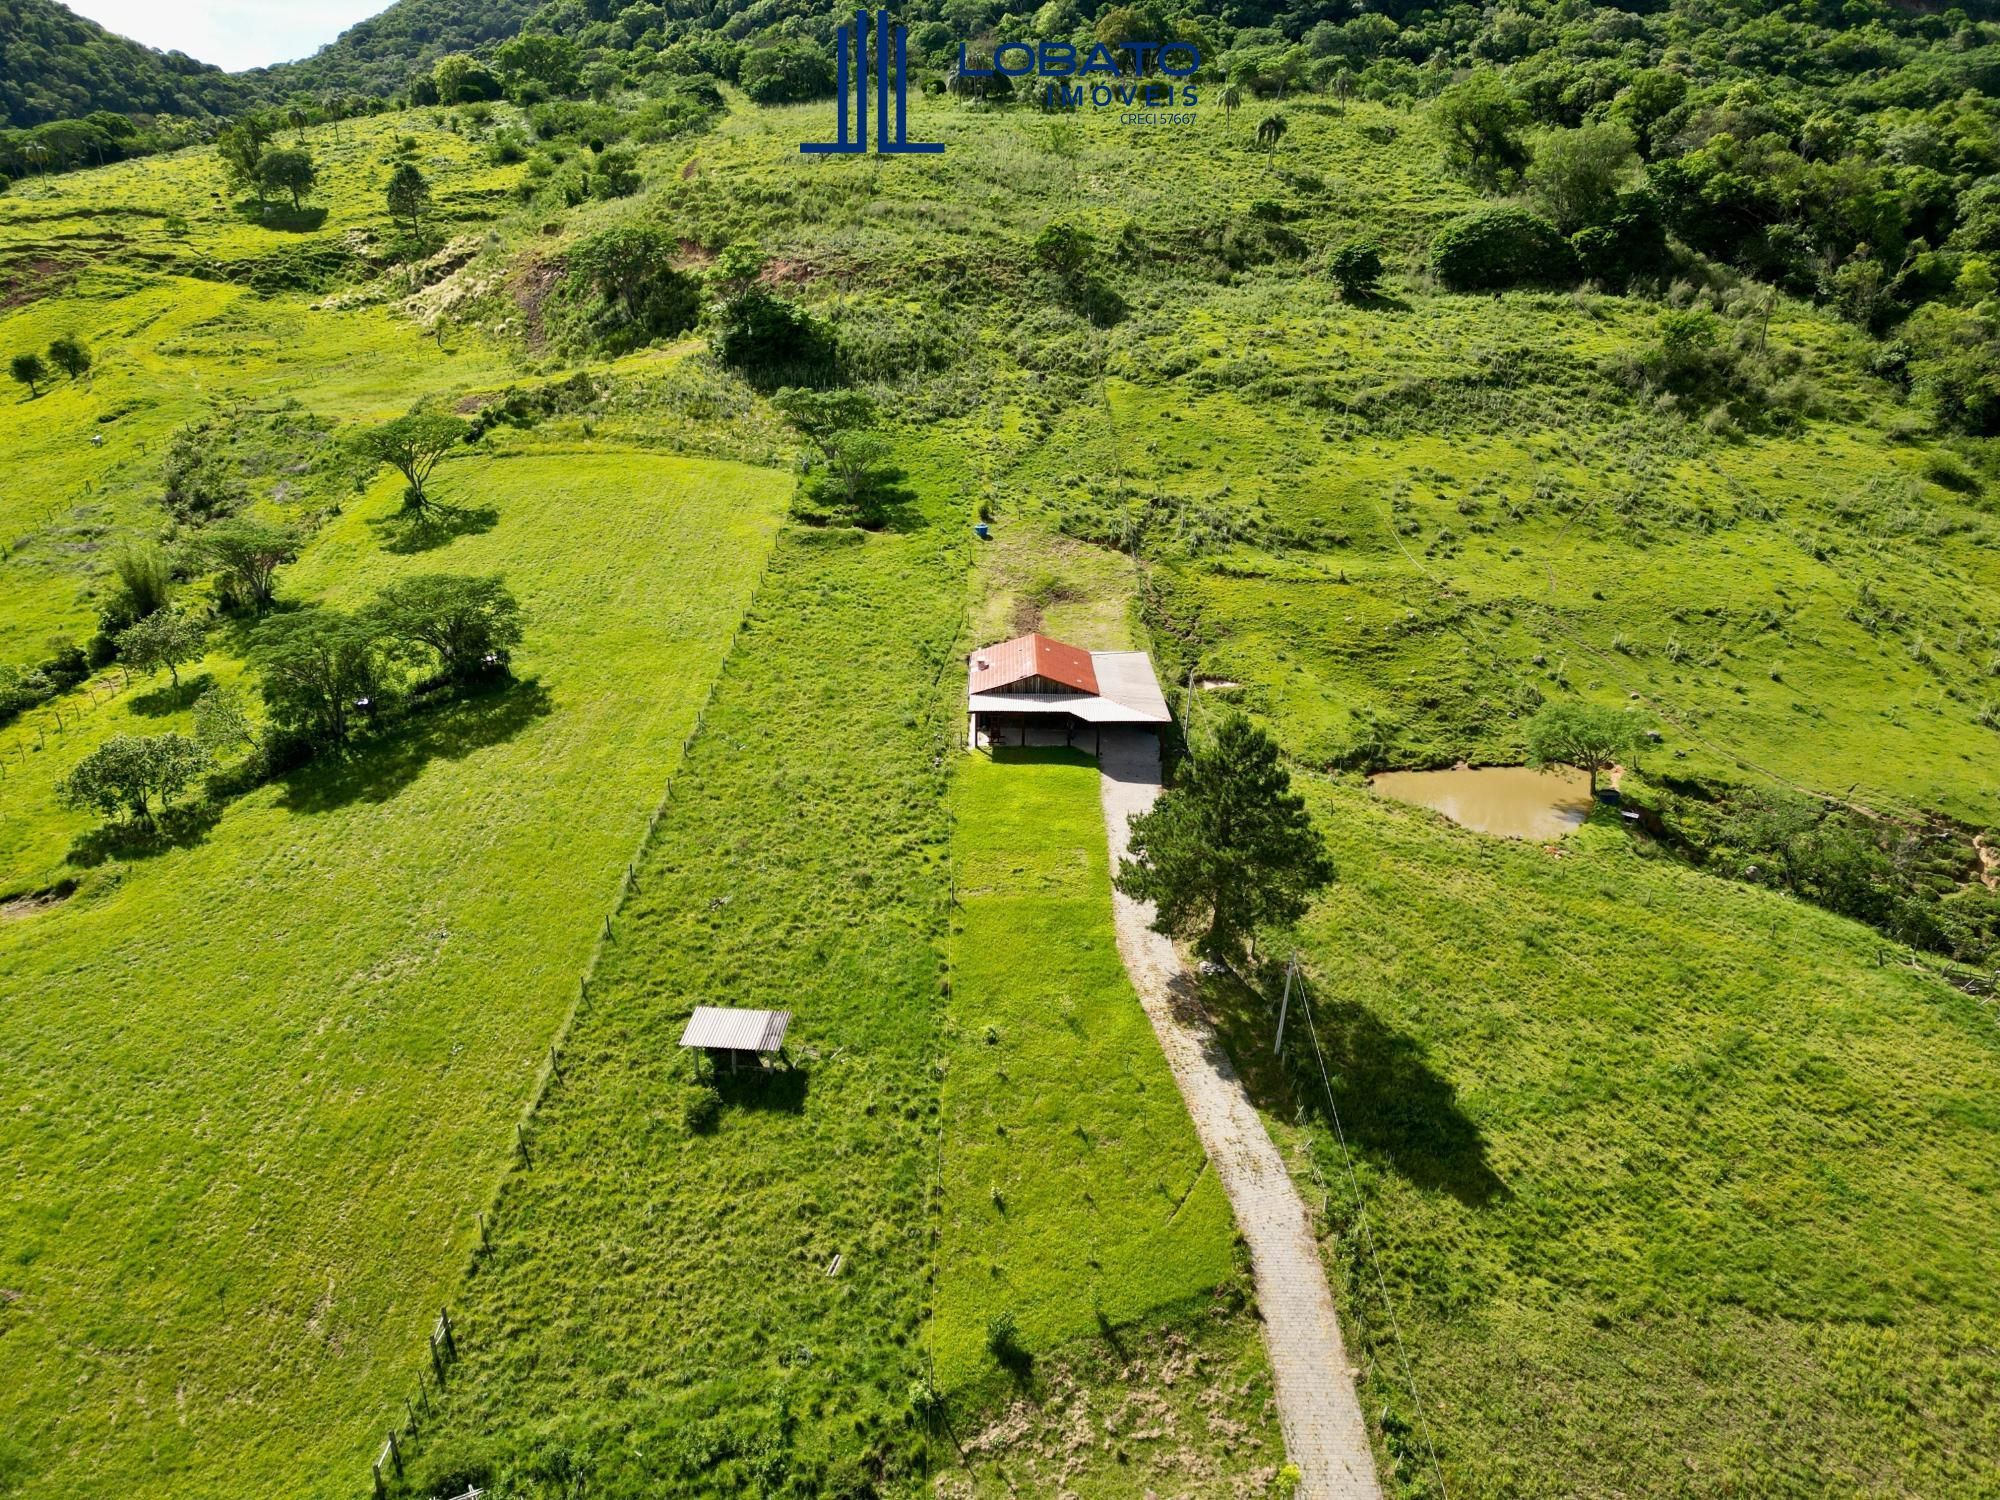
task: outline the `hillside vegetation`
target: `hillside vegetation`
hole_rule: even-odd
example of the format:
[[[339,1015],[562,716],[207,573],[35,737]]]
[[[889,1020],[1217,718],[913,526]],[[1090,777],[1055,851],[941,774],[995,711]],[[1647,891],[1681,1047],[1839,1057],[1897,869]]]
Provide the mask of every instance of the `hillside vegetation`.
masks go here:
[[[822,57],[820,23],[548,9],[549,47],[441,59],[417,78],[444,104],[241,116],[212,143],[17,181],[0,202],[0,353],[18,362],[0,436],[34,484],[0,491],[0,1147],[18,1188],[0,1210],[0,1334],[21,1377],[0,1390],[0,1492],[352,1495],[393,1429],[405,1494],[498,1496],[1282,1493],[1269,1375],[1224,1205],[1109,944],[1108,879],[1088,768],[1061,757],[966,762],[958,713],[965,650],[1026,628],[1151,649],[1190,734],[1233,704],[1276,734],[1342,874],[1296,935],[1317,1009],[1269,1063],[1275,975],[1212,976],[1207,998],[1320,1220],[1389,1488],[1406,1495],[1977,1493],[1993,1446],[1991,1241],[1996,907],[1979,851],[2000,839],[1995,450],[1975,404],[1993,311],[1977,272],[1983,97],[1930,88],[1981,63],[1987,22],[1936,16],[1507,10],[1215,23],[1216,98],[1183,130],[947,92],[914,94],[909,129],[937,158],[810,158],[832,110],[760,85],[785,45]],[[1623,807],[1551,847],[1488,840],[1367,792],[1368,770],[1521,760],[1529,715],[1552,701],[1629,714]],[[1696,243],[1661,191],[1723,155],[1747,87],[1781,99],[1754,176],[1801,191],[1729,245]],[[1671,131],[1612,150],[1610,219],[1557,224],[1543,131],[1621,125],[1662,68],[1686,77]],[[770,1076],[701,1078],[676,1042],[697,1003],[791,1009],[789,1056]],[[1934,216],[1838,243],[1807,212],[1835,177]],[[494,609],[468,650],[409,603],[470,587]],[[1949,117],[1971,145],[1926,178],[1886,138]],[[1562,274],[1458,276],[1465,252],[1527,244]],[[1660,254],[1632,275],[1587,274],[1593,229]],[[96,774],[152,756],[151,800],[88,797]],[[1497,108],[1499,157],[1467,156],[1453,111]],[[1058,7],[1033,23],[1051,37],[1110,25]]]

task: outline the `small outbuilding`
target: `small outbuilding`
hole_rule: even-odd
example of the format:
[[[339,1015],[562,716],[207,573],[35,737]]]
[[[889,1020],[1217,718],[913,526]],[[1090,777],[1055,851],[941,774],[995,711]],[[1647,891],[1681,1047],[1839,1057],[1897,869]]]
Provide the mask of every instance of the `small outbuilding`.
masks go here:
[[[680,1039],[680,1047],[698,1049],[708,1054],[711,1066],[719,1071],[724,1064],[734,1073],[746,1061],[752,1067],[762,1066],[764,1055],[781,1055],[792,1012],[696,1006]]]
[[[1096,742],[1105,726],[1122,726],[1157,729],[1172,719],[1147,653],[1136,651],[1086,651],[1037,633],[978,649],[968,660],[969,743],[1044,743],[1074,745],[1080,732],[1088,731]]]

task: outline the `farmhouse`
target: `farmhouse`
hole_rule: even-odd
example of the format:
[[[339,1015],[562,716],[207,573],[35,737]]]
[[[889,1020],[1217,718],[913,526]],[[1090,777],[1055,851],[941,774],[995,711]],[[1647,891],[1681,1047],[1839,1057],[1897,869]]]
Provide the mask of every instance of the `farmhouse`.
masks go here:
[[[1171,718],[1147,653],[1135,651],[1089,652],[1037,633],[975,650],[968,661],[969,744],[1007,744],[1076,744],[1079,731],[1088,731],[1096,749],[1104,726],[1156,728]]]

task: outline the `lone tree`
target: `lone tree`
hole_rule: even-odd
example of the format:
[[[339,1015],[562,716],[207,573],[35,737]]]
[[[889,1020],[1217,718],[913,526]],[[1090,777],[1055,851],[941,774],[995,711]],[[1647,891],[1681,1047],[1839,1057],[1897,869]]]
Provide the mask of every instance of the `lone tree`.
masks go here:
[[[1303,914],[1311,896],[1335,879],[1335,867],[1278,757],[1276,742],[1238,713],[1224,719],[1211,743],[1193,748],[1177,785],[1131,823],[1131,857],[1121,863],[1115,882],[1122,894],[1156,904],[1155,931],[1192,942],[1203,956],[1229,964],[1241,956],[1246,941],[1262,926],[1289,924]]]
[[[260,670],[260,688],[270,722],[317,750],[336,749],[346,742],[356,715],[376,706],[383,688],[380,645],[371,621],[332,610],[306,610],[273,621],[262,633],[255,654]]]
[[[1552,702],[1544,705],[1530,720],[1527,727],[1527,748],[1530,761],[1534,766],[1567,765],[1588,772],[1592,798],[1596,795],[1598,773],[1634,752],[1639,742],[1639,728],[1630,714],[1612,707],[1576,702]]]
[[[52,341],[48,350],[49,361],[62,371],[71,380],[78,379],[92,367],[93,359],[86,347],[74,335],[62,335]]]
[[[223,573],[225,600],[260,610],[271,602],[275,569],[295,557],[302,540],[297,532],[288,526],[241,516],[220,522],[202,531],[192,550],[201,562]]]
[[[405,511],[423,513],[431,503],[424,486],[434,468],[453,447],[466,440],[472,429],[464,420],[443,412],[415,412],[378,427],[357,432],[351,440],[355,453],[377,465],[387,464],[403,474],[407,482],[403,500]]]
[[[1345,301],[1354,301],[1373,296],[1378,290],[1383,271],[1379,246],[1373,242],[1353,242],[1339,247],[1330,254],[1328,268]]]
[[[164,807],[208,767],[208,756],[194,740],[180,733],[148,737],[116,735],[83,759],[57,786],[57,796],[65,805],[109,814],[125,808],[136,822],[151,822],[153,797]]]
[[[311,193],[317,182],[317,168],[310,154],[303,149],[289,148],[266,152],[259,161],[257,171],[259,186],[266,191],[289,194],[295,212],[302,207],[302,199]]]
[[[39,383],[48,377],[47,366],[39,355],[32,353],[24,353],[13,356],[10,363],[10,373],[15,381],[30,387],[31,397],[39,397]]]
[[[150,674],[164,667],[169,669],[174,689],[179,687],[178,666],[202,656],[206,634],[198,621],[169,609],[158,609],[116,635],[116,642],[120,658],[138,670]]]
[[[887,453],[887,445],[873,429],[877,414],[874,402],[864,393],[853,391],[821,391],[787,387],[773,396],[773,403],[812,446],[851,509],[863,512],[862,497],[874,470]]]
[[[397,166],[389,181],[386,192],[387,207],[393,219],[399,222],[407,221],[412,235],[421,235],[422,218],[431,206],[431,192],[427,179],[413,163],[405,162]]]
[[[383,589],[371,611],[382,632],[406,653],[432,653],[442,671],[455,679],[475,675],[486,665],[488,657],[502,658],[522,637],[522,610],[500,577],[429,574],[403,579]]]
[[[1256,137],[1258,144],[1273,152],[1288,129],[1287,118],[1281,113],[1275,112],[1263,118],[1257,126]]]

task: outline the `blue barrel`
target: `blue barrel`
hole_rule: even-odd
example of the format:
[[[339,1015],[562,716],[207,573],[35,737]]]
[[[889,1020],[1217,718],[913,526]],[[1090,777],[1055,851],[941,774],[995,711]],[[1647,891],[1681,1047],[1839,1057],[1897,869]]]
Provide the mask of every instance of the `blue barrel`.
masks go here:
[[[975,529],[977,536],[983,540],[990,539],[990,529],[988,523],[982,521],[976,524]]]

